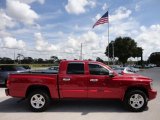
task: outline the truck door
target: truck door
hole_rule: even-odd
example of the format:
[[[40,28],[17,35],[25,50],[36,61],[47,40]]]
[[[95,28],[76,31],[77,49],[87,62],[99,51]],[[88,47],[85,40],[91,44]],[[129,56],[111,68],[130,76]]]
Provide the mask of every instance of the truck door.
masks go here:
[[[89,69],[90,77],[89,75],[88,82],[88,98],[108,98],[112,97],[110,96],[112,93],[112,89],[109,88],[112,86],[112,81],[111,79],[113,78],[109,77],[109,70],[106,68],[98,64],[94,63],[89,63],[88,65]]]
[[[64,73],[59,75],[59,82],[60,94],[62,98],[87,98],[87,76],[85,72],[85,63],[81,62],[69,62],[67,66],[66,67],[66,71],[65,75]]]

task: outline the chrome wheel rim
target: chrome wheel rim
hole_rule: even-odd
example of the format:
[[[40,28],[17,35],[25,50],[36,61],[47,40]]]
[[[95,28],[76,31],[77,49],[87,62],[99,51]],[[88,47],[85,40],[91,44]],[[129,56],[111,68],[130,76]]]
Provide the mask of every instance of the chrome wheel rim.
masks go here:
[[[144,99],[142,95],[138,94],[133,94],[130,98],[129,102],[130,104],[133,108],[137,109],[141,108],[144,104]]]
[[[32,96],[30,101],[32,106],[33,107],[37,109],[42,108],[44,106],[45,102],[45,98],[40,94],[36,94]]]

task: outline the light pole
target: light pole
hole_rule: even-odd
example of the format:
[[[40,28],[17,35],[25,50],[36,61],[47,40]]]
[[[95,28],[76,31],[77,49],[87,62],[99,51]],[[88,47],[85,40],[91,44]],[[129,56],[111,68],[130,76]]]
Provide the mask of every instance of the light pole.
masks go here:
[[[114,52],[114,41],[112,41],[112,54],[113,62],[112,60],[113,64],[114,66],[114,59],[115,61]]]
[[[14,50],[14,65],[15,63],[15,48]]]
[[[81,42],[81,46],[80,55],[80,60],[82,60],[82,53],[83,45],[82,47],[83,44]]]

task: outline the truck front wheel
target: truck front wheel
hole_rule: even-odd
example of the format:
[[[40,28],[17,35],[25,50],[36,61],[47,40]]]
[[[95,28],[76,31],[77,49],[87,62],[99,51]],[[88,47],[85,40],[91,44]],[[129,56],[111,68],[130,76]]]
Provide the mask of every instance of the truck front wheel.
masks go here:
[[[32,92],[28,95],[28,103],[31,110],[35,112],[41,112],[47,109],[48,106],[50,102],[50,98],[48,94],[44,91],[37,90]]]
[[[129,92],[128,92],[125,97],[124,102],[125,105],[130,111],[137,112],[143,111],[146,107],[147,105],[148,99],[146,95],[143,91],[139,90],[133,90]]]

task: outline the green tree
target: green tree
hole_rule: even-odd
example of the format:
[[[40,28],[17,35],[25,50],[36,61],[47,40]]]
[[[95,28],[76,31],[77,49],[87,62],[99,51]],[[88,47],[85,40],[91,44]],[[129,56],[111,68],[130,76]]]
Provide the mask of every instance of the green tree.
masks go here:
[[[38,58],[37,61],[37,63],[43,63],[43,59],[42,58]]]
[[[0,59],[0,64],[13,64],[14,62],[11,58],[5,57],[1,58]]]
[[[24,57],[21,61],[22,64],[29,64],[34,63],[34,59],[31,57]]]
[[[133,52],[133,56],[131,56],[135,58],[136,57],[141,57],[143,53],[143,49],[141,47],[137,47]]]
[[[53,63],[60,61],[59,60],[57,56],[52,56],[51,55],[50,60],[54,62]]]
[[[96,61],[104,63],[102,62],[104,62],[99,56],[98,58],[97,56]]]
[[[160,52],[155,52],[151,54],[148,59],[148,62],[151,63],[158,65],[160,65]]]
[[[114,44],[114,56],[117,57],[120,62],[122,62],[123,65],[127,62],[128,58],[133,57],[139,57],[141,53],[140,54],[140,49],[143,49],[139,47],[137,47],[137,43],[134,41],[135,40],[129,37],[119,37],[115,39],[113,44],[113,42],[113,41],[109,43],[109,46],[107,46],[106,49],[105,53],[107,57],[108,56],[110,57],[108,58],[113,58],[113,46]],[[108,54],[108,47],[109,47],[109,55]]]
[[[24,59],[24,55],[20,54],[17,54],[17,60],[19,64],[21,64],[21,60]]]

